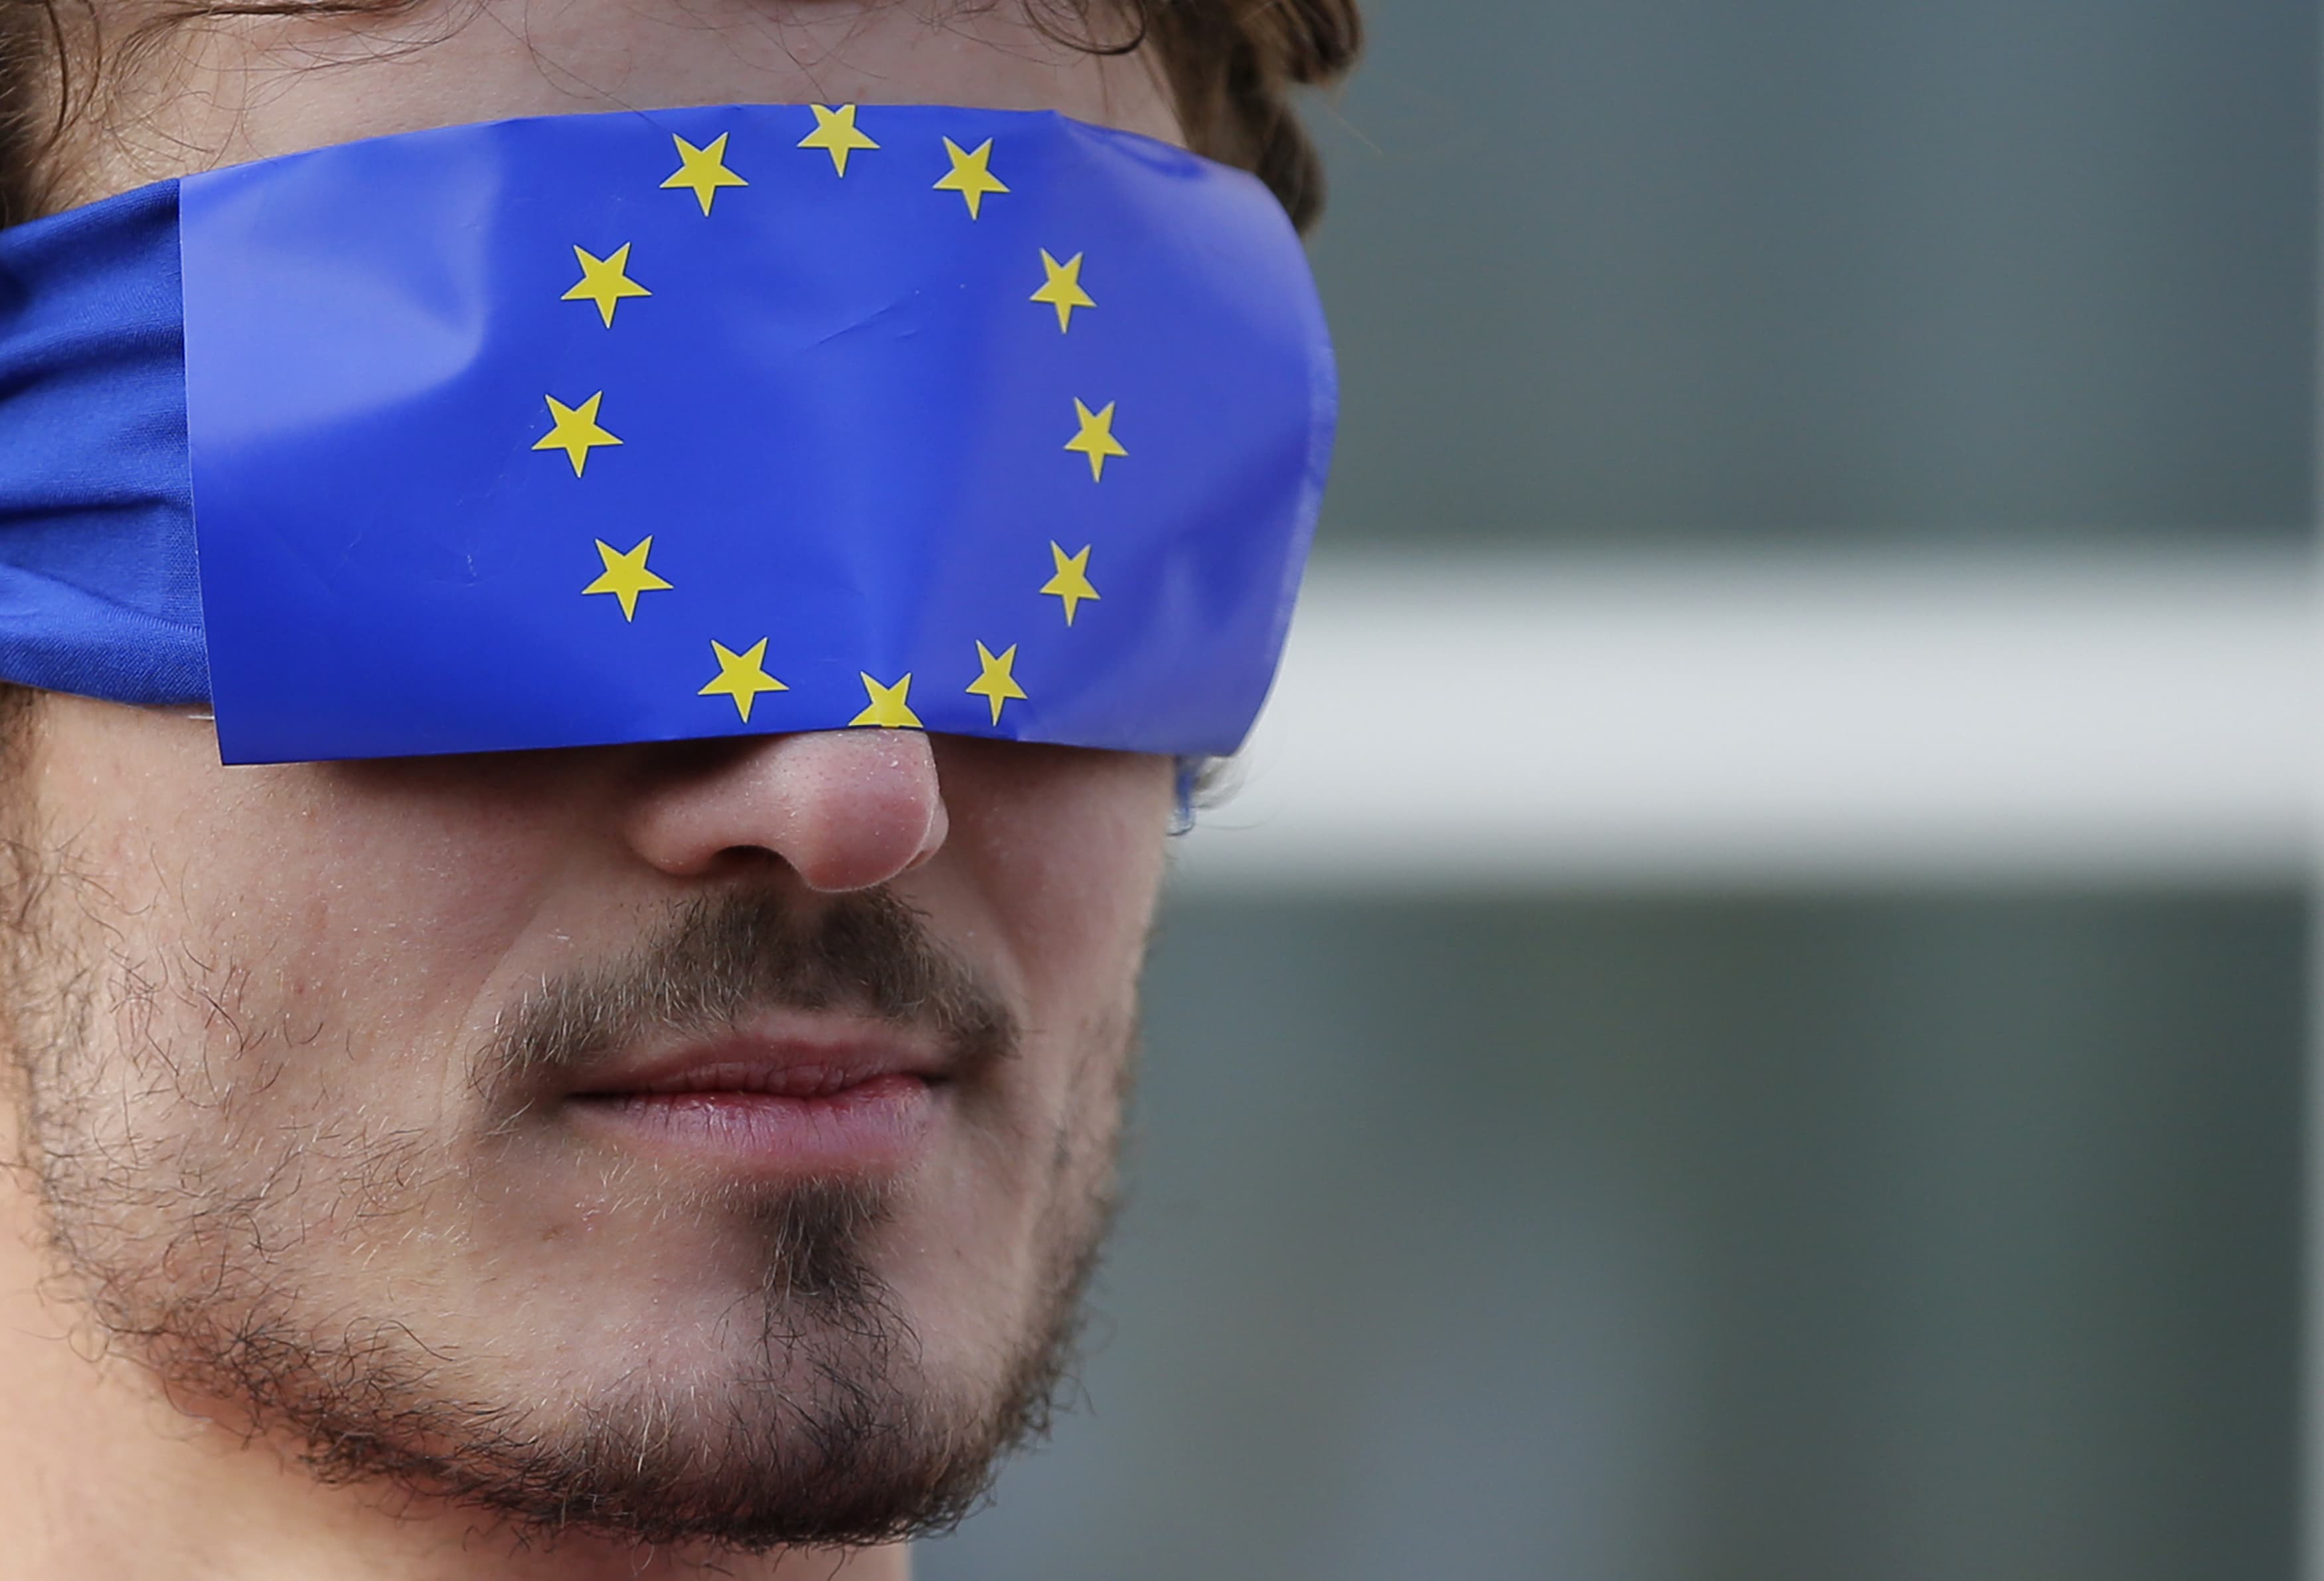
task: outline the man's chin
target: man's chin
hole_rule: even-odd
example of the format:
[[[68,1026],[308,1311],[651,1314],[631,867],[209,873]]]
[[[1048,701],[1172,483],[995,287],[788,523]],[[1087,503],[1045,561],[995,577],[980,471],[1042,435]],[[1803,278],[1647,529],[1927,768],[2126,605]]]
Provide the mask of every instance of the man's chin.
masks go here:
[[[948,1530],[978,1504],[1014,1437],[991,1410],[928,1405],[868,1384],[835,1365],[807,1391],[724,1380],[638,1390],[589,1404],[576,1420],[539,1432],[480,1418],[415,1432],[408,1421],[383,1433],[381,1422],[315,1418],[305,1423],[305,1462],[322,1482],[377,1487],[486,1519],[488,1525],[535,1544],[585,1540],[759,1551],[785,1547],[860,1547]],[[676,1407],[677,1399],[717,1402],[709,1411]]]
[[[317,1480],[408,1516],[431,1508],[535,1546],[574,1540],[760,1551],[784,1547],[860,1547],[947,1531],[979,1503],[1004,1456],[1043,1425],[1064,1356],[1058,1346],[1027,1359],[1016,1376],[972,1391],[931,1383],[909,1359],[917,1345],[890,1310],[868,1304],[815,1311],[795,1303],[707,1332],[675,1333],[653,1364],[597,1379],[535,1372],[522,1363],[451,1376],[401,1324],[357,1346],[344,1334],[327,1345],[245,1323],[232,1336],[185,1332],[136,1346],[180,1409],[283,1451]]]
[[[386,1494],[399,1509],[436,1505],[535,1545],[574,1539],[760,1551],[782,1547],[860,1547],[948,1530],[978,1504],[1004,1455],[1046,1426],[1049,1401],[1066,1362],[1082,1280],[1064,1280],[1004,1377],[928,1377],[918,1336],[872,1265],[891,1211],[886,1191],[833,1184],[739,1200],[715,1230],[696,1220],[718,1255],[684,1255],[690,1234],[671,1237],[693,1269],[744,1256],[754,1272],[728,1288],[680,1294],[674,1281],[600,1268],[597,1289],[564,1291],[578,1318],[561,1333],[533,1328],[527,1352],[506,1350],[508,1326],[458,1339],[395,1312],[391,1291],[340,1289],[335,1308],[381,1314],[360,1326],[323,1322],[293,1294],[279,1306],[235,1271],[201,1292],[153,1300],[168,1284],[155,1271],[102,1281],[131,1299],[104,1318],[118,1343],[146,1364],[180,1409],[284,1448],[321,1482]]]

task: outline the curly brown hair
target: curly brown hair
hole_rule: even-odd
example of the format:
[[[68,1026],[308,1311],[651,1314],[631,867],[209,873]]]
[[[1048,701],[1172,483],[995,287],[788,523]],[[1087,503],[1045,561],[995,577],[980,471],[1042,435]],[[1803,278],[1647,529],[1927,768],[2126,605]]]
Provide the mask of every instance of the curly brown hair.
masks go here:
[[[1164,67],[1188,142],[1197,152],[1259,174],[1304,231],[1320,216],[1324,190],[1320,162],[1290,103],[1293,89],[1334,82],[1351,68],[1362,45],[1358,0],[1022,0],[1046,30],[1082,49],[1120,55],[1151,43]],[[38,217],[59,207],[59,153],[97,96],[101,49],[97,0],[0,0],[0,227]],[[115,59],[172,26],[212,16],[388,14],[410,8],[418,0],[185,0],[147,16]]]

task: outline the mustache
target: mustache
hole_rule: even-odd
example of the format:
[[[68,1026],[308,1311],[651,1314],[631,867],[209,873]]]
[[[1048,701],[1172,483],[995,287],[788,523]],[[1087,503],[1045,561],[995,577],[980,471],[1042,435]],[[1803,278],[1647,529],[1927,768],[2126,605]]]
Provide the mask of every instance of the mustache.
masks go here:
[[[625,960],[549,979],[500,1018],[477,1076],[485,1087],[518,1093],[566,1079],[649,1037],[715,1034],[769,1010],[847,1011],[902,1030],[931,1031],[951,1052],[956,1077],[1005,1058],[1016,1046],[1018,1028],[1003,1000],[974,971],[936,941],[919,912],[884,891],[872,890],[806,906],[787,895],[745,891],[696,897]]]

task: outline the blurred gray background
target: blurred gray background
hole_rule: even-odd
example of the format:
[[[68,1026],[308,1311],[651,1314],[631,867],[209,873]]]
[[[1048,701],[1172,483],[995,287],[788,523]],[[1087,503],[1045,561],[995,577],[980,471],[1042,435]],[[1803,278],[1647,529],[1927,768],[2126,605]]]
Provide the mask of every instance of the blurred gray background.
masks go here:
[[[1475,1576],[1589,1581],[2106,1581],[2294,1574],[2305,896],[2298,883],[1993,888],[1364,892],[1360,850],[1330,892],[1183,890],[1169,905],[1154,966],[1130,1200],[1102,1286],[1076,1410],[961,1535],[922,1550],[928,1581]],[[1337,190],[1314,254],[1342,351],[1346,423],[1322,550],[1893,548],[2086,552],[2303,543],[2314,512],[2318,13],[2277,0],[1779,0],[1748,7],[1674,0],[1371,0],[1374,52],[1353,88],[1314,109]]]
[[[1337,196],[1314,251],[1342,354],[1346,421],[1326,541],[1731,541],[1743,538],[2002,540],[2302,533],[2309,520],[2314,371],[2317,8],[2301,0],[1371,0],[1374,53],[1343,98],[1317,111]]]

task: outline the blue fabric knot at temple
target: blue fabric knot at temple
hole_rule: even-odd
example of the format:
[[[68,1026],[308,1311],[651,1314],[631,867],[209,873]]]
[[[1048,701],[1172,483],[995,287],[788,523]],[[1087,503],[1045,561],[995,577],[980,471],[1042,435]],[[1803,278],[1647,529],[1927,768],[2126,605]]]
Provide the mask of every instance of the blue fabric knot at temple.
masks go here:
[[[226,762],[299,761],[551,747],[880,726],[1180,754],[1232,751],[1265,699],[1286,628],[1329,459],[1336,396],[1328,337],[1296,235],[1256,180],[1163,144],[1052,115],[924,106],[746,106],[505,121],[376,139],[191,177],[0,234],[0,678],[134,703],[211,701]]]

